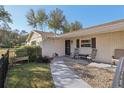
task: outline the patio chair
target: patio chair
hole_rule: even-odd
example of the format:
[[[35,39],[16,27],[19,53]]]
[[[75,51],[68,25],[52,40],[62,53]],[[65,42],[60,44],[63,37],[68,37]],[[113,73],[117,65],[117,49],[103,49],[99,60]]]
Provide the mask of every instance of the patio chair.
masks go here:
[[[87,60],[90,62],[94,61],[95,58],[97,54],[97,49],[96,48],[92,48],[92,50],[91,54],[87,56]]]
[[[76,58],[79,58],[79,49],[77,48],[75,48],[74,52],[74,56],[72,57]]]
[[[114,51],[114,55],[112,57],[112,65],[116,65],[119,61],[120,58],[123,57],[124,57],[124,49],[115,49]]]

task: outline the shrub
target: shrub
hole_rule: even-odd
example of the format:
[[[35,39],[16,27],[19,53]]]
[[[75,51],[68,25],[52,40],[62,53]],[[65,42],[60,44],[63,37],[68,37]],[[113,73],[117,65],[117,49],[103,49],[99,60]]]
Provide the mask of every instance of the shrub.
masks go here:
[[[51,62],[49,57],[45,56],[44,57],[40,56],[37,58],[37,62],[40,63],[50,63]]]
[[[15,51],[17,57],[19,57],[28,56],[27,51],[25,48],[17,48]]]
[[[21,46],[20,48],[16,49],[16,56],[18,57],[29,56],[29,61],[31,62],[35,62],[37,58],[38,55],[41,55],[41,48],[37,46]]]

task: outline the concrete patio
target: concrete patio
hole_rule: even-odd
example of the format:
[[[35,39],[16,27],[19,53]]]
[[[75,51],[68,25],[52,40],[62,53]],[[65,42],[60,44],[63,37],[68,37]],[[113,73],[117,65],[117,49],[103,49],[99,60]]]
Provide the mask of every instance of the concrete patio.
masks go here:
[[[114,65],[112,66],[109,62],[109,64],[101,62],[91,62],[91,63],[84,59],[73,59],[69,57],[59,57],[65,61],[63,62],[69,62],[76,63],[89,66],[90,67],[94,67],[101,68],[113,71],[115,72],[115,70],[116,66]]]

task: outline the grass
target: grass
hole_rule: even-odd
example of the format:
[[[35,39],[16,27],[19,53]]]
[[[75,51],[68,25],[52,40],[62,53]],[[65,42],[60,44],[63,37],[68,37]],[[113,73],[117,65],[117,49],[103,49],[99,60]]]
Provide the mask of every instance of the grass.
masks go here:
[[[30,63],[28,64],[22,64],[11,68],[8,72],[6,83],[7,84],[5,84],[7,88],[49,88],[54,87],[54,86],[51,75],[50,69],[50,65],[48,64],[31,63]]]

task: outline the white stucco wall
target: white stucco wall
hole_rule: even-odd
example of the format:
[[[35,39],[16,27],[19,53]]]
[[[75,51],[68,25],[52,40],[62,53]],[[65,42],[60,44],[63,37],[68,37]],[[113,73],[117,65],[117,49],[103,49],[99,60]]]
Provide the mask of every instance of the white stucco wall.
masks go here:
[[[124,49],[124,31],[119,31],[121,32],[115,32],[103,34],[95,35],[91,35],[83,37],[76,38],[66,39],[59,39],[55,40],[51,39],[43,41],[42,52],[43,55],[46,56],[52,56],[55,52],[59,54],[59,56],[61,56],[65,55],[65,40],[73,40],[73,43],[71,43],[71,53],[74,53],[74,49],[76,48],[76,39],[80,39],[80,44],[81,44],[81,40],[90,39],[94,37],[96,37],[96,47],[98,51],[97,50],[97,55],[95,60],[99,62],[106,62],[110,63],[111,61],[112,55],[114,55],[114,50],[117,49]],[[80,53],[85,54],[90,54],[92,49],[91,47],[81,47],[81,45],[80,46]]]
[[[124,31],[119,31],[121,32],[106,33],[107,34],[92,35],[83,37],[75,38],[71,39],[73,40],[73,44],[71,44],[71,51],[73,54],[75,47],[76,49],[76,39],[80,39],[80,43],[81,45],[81,40],[90,39],[94,37],[96,37],[96,47],[98,51],[97,52],[96,61],[101,62],[109,62],[110,64],[111,60],[113,54],[114,56],[114,49],[124,49],[124,41],[123,43],[124,39]],[[81,47],[80,45],[80,53],[85,54],[90,54],[92,49],[89,47]]]
[[[110,62],[111,62],[111,58],[113,54],[114,56],[114,50],[117,49],[124,49],[124,41],[123,43],[124,37],[124,31],[120,32],[119,32],[104,34],[98,35],[96,36],[97,40],[96,38],[96,44],[97,42],[96,46],[98,50],[98,55],[97,53],[96,59],[97,61]]]
[[[45,39],[42,43],[42,54],[43,56],[47,56],[52,57],[54,53],[56,53],[60,56],[63,56],[65,53],[65,49],[64,40],[60,39],[55,39],[57,40],[53,39],[47,39],[46,41]]]

